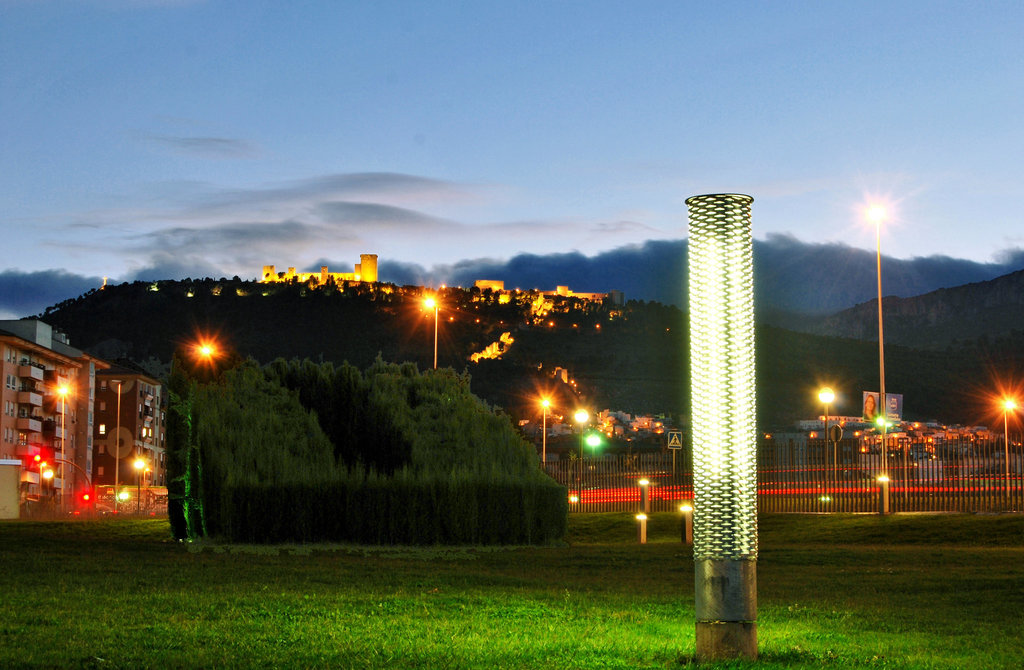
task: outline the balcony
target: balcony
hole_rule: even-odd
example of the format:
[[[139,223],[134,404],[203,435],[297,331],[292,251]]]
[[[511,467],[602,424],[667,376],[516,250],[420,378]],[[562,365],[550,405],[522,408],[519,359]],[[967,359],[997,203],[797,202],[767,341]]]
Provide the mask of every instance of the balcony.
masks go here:
[[[43,431],[46,435],[51,436],[55,440],[66,439],[68,429],[66,426],[62,429],[61,425],[59,420],[48,419],[42,422]]]
[[[19,366],[18,373],[19,378],[24,379],[30,379],[41,383],[44,380],[45,370],[37,365],[24,363]]]
[[[71,388],[70,380],[67,376],[59,375],[54,371],[51,370],[46,373],[46,392],[49,397],[59,397],[58,389],[66,387]]]
[[[19,431],[23,431],[31,433],[42,433],[43,422],[41,418],[37,417],[28,416],[26,417],[20,417],[17,419],[16,426]]]
[[[41,394],[34,391],[27,390],[23,390],[18,393],[17,403],[24,405],[27,405],[35,407],[42,407],[43,396]]]

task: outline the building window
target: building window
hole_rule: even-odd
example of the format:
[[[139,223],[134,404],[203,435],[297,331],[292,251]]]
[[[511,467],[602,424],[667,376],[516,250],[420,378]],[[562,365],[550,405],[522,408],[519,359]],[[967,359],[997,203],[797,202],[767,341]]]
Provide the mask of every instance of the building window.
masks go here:
[[[103,476],[104,474],[104,467],[102,466],[97,466],[97,473],[96,471],[97,476]]]
[[[100,423],[98,427],[98,434],[102,436],[106,436],[106,426],[104,423]]]
[[[107,381],[105,380],[101,380],[100,383],[100,390],[104,390],[104,392],[107,388]]]
[[[105,411],[106,409],[106,402],[104,401],[100,401],[99,404],[99,410],[101,411]]]

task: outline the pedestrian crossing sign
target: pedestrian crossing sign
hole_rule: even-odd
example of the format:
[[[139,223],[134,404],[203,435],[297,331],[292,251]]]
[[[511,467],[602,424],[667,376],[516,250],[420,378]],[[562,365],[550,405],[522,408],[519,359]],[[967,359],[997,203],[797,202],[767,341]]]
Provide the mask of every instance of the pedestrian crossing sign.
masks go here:
[[[667,445],[669,449],[682,449],[682,431],[670,431],[667,433],[668,437],[668,445]]]

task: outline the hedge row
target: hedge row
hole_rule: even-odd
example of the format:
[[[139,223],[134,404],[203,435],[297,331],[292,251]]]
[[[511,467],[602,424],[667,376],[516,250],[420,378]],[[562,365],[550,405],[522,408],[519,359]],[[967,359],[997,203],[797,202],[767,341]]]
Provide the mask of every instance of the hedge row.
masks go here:
[[[430,545],[437,544],[502,545],[542,544],[560,541],[566,532],[567,490],[552,482],[437,481],[425,483],[387,479],[373,481],[305,484],[239,485],[228,487],[221,499],[220,518],[225,520],[225,527],[210,532],[236,542],[255,543],[348,542],[375,545]]]

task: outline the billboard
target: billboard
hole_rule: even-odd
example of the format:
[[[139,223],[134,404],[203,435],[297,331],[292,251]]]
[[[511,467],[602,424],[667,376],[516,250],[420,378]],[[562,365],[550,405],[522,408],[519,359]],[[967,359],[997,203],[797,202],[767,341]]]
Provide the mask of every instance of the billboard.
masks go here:
[[[883,410],[879,405],[880,394],[876,392],[868,392],[863,392],[862,407],[862,417],[864,421],[874,423]],[[891,422],[898,422],[902,420],[902,412],[903,398],[902,394],[894,394],[886,393],[886,408],[885,406],[887,420]]]

